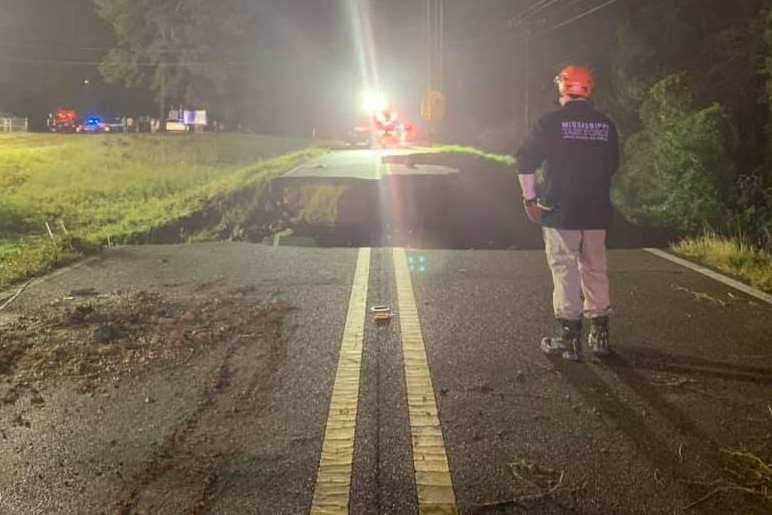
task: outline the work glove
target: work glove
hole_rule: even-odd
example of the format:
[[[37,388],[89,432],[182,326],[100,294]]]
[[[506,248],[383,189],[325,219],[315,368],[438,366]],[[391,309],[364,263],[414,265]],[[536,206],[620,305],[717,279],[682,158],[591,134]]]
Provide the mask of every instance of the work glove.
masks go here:
[[[529,221],[537,225],[541,223],[542,216],[543,214],[543,210],[538,201],[538,197],[534,197],[530,199],[523,198],[523,203],[525,211]]]

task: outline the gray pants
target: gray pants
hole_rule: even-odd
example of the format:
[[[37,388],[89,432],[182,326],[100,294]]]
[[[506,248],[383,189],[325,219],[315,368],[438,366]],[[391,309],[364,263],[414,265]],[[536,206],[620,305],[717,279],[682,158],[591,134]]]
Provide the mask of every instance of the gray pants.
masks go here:
[[[580,320],[583,316],[590,318],[609,315],[611,311],[607,271],[606,234],[606,230],[564,230],[543,227],[543,235],[547,260],[553,277],[553,307],[556,318],[571,320]]]

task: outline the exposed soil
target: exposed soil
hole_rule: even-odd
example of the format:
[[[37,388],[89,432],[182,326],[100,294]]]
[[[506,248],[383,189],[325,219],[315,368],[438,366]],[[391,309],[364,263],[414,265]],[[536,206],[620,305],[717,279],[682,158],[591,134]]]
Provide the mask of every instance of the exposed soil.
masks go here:
[[[64,377],[77,378],[84,393],[90,392],[106,381],[115,380],[127,374],[180,364],[202,350],[240,338],[250,338],[275,330],[279,320],[276,315],[289,308],[280,299],[267,306],[251,304],[245,300],[245,291],[232,291],[222,295],[211,292],[217,285],[207,283],[198,286],[189,299],[175,298],[152,292],[97,294],[91,290],[73,291],[69,296],[55,301],[34,316],[9,316],[0,318],[0,374],[12,377],[13,386],[1,399],[3,403],[13,403],[21,390],[36,382]]]

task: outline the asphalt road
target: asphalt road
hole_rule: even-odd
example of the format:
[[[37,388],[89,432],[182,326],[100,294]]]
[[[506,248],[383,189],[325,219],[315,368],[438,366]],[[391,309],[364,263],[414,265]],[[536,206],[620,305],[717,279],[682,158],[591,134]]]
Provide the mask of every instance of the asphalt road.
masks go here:
[[[727,480],[723,449],[768,454],[772,421],[772,357],[768,348],[772,306],[642,250],[613,251],[611,255],[611,277],[616,314],[613,325],[614,356],[577,364],[552,360],[540,353],[536,341],[552,327],[549,309],[550,282],[540,251],[407,251],[405,259],[426,267],[412,272],[411,282],[432,385],[428,398],[436,403],[455,500],[461,513],[565,512],[602,513],[678,513],[710,492],[714,481]],[[75,289],[176,292],[181,296],[219,279],[223,290],[246,287],[255,303],[281,297],[293,307],[282,319],[283,356],[265,373],[270,380],[237,410],[228,404],[241,393],[250,369],[262,369],[263,354],[244,351],[214,402],[202,410],[200,401],[211,373],[222,366],[225,347],[216,347],[174,367],[115,379],[92,396],[76,392],[76,379],[34,383],[45,402],[36,402],[30,390],[1,407],[0,513],[114,513],[127,498],[133,513],[180,513],[201,497],[201,513],[308,513],[312,502],[330,408],[359,249],[274,248],[247,244],[203,244],[112,249],[99,258],[32,286],[2,313],[3,318],[33,315]],[[371,250],[361,337],[361,372],[356,378],[356,411],[350,481],[351,513],[416,513],[418,508],[406,382],[404,340],[393,249]],[[698,504],[697,513],[763,513],[739,493],[725,489]],[[200,462],[193,450],[207,444],[217,449],[209,473],[200,477],[181,473]],[[171,448],[173,466],[159,466],[159,449],[171,434],[188,441]],[[383,326],[375,323],[370,307],[389,305],[396,316]],[[11,385],[14,377],[6,373],[4,387]]]
[[[31,285],[0,313],[0,331],[13,325],[22,336],[16,367],[39,345],[53,346],[62,362],[69,349],[56,346],[57,326],[43,327],[37,322],[48,310],[90,301],[143,292],[172,300],[183,315],[175,320],[169,308],[158,308],[147,324],[183,330],[186,335],[152,340],[157,349],[175,345],[204,330],[222,334],[183,359],[163,364],[106,369],[86,391],[80,374],[22,376],[13,366],[0,372],[0,514],[184,513],[243,514],[580,513],[769,513],[769,477],[755,457],[770,462],[772,435],[772,303],[641,249],[611,250],[610,273],[614,309],[611,357],[571,363],[543,355],[537,341],[553,330],[550,276],[540,250],[448,250],[273,247],[242,242],[119,247]],[[393,317],[377,323],[372,307],[387,307]],[[198,313],[217,313],[218,318],[196,325]],[[118,356],[129,361],[137,346],[127,344]],[[98,332],[83,332],[83,345],[98,337]]]

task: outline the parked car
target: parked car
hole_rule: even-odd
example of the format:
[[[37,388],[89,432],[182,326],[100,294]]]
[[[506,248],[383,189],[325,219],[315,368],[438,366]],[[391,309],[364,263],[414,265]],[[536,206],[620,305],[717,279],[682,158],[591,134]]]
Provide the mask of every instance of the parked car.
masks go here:
[[[91,133],[99,133],[110,132],[110,128],[108,124],[104,123],[99,117],[87,117],[84,121],[79,127],[78,132]]]

